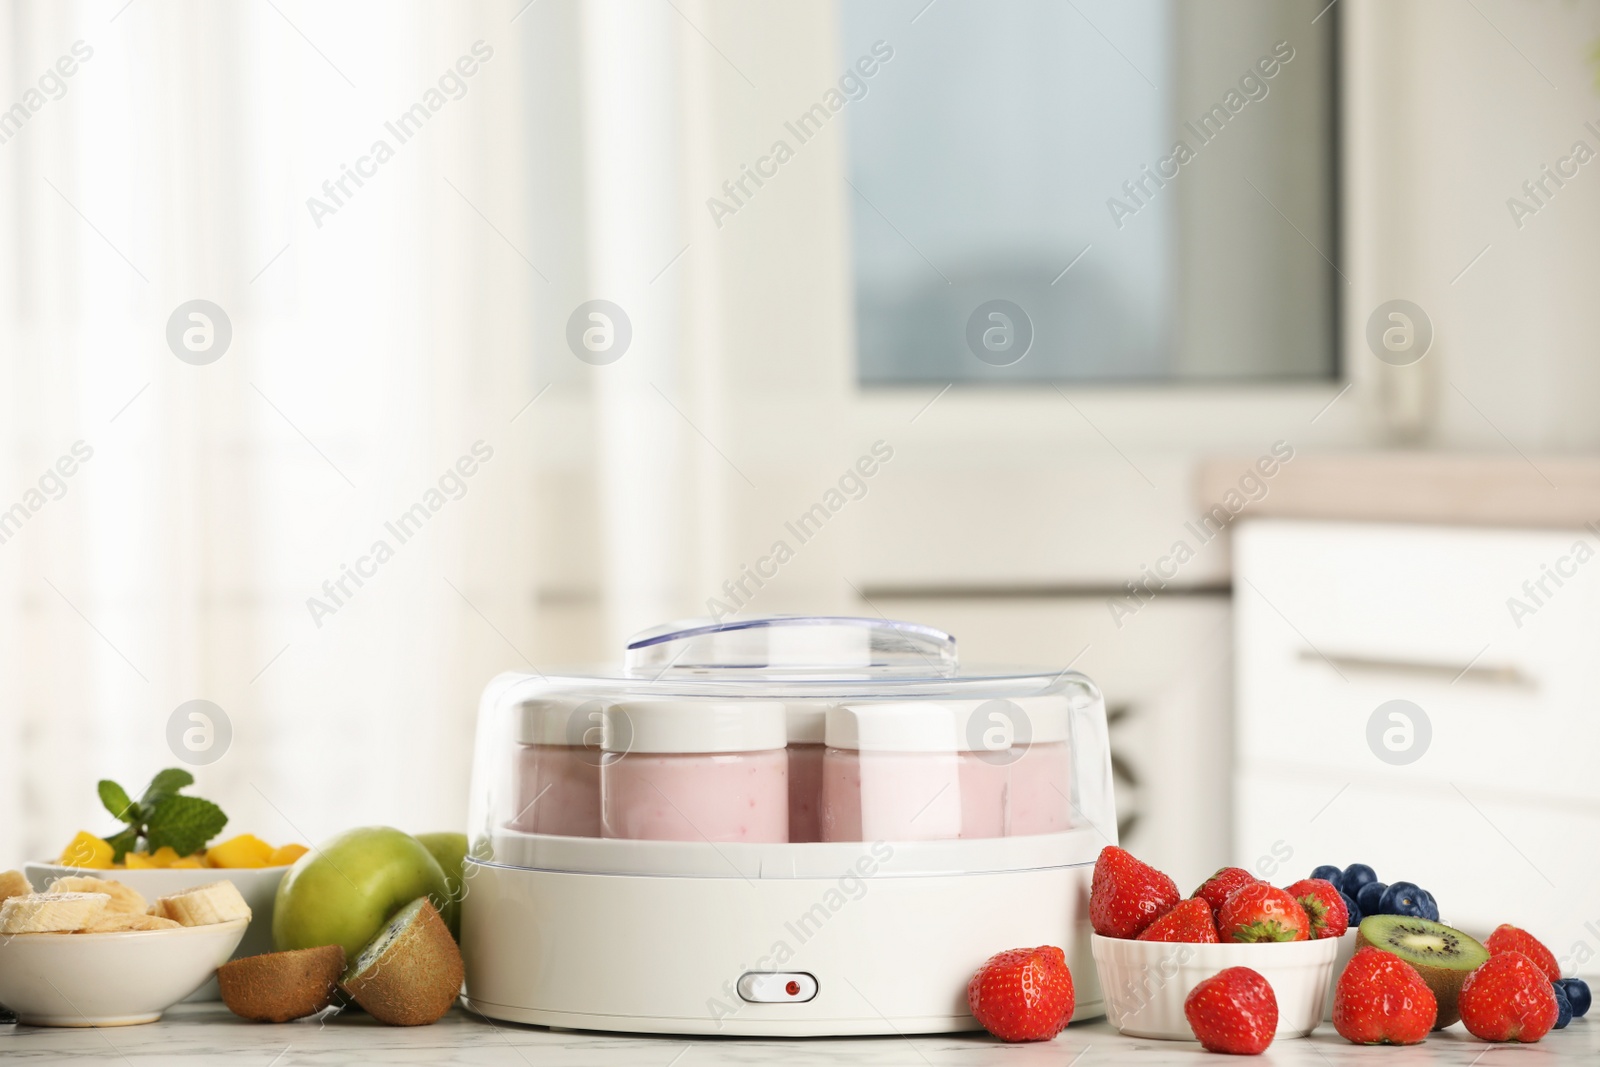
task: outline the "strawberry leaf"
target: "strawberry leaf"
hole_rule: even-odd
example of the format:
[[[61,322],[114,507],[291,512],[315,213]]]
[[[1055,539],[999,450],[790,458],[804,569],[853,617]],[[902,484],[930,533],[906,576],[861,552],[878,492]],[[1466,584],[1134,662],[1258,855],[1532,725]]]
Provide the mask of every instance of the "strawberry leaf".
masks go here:
[[[100,780],[97,787],[99,797],[106,810],[123,823],[135,823],[138,817],[138,813],[123,787],[111,780]]]
[[[195,797],[172,795],[156,805],[147,823],[146,836],[149,849],[153,852],[164,846],[170,846],[181,858],[197,852],[222,830],[228,820],[219,807],[212,802]]]

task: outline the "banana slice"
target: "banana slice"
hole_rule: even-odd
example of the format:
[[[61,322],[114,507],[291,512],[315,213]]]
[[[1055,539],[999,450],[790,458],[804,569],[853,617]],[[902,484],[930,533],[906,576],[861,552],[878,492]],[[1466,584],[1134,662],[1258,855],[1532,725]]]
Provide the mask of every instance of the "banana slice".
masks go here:
[[[12,897],[30,895],[33,891],[29,881],[20,871],[10,870],[0,873],[0,904]]]
[[[172,920],[161,917],[142,914],[133,914],[108,910],[79,932],[86,933],[149,931],[181,928],[180,924]]]
[[[200,926],[251,918],[252,912],[232,881],[220,881],[189,889],[182,893],[157,899],[158,914],[185,926]]]
[[[11,897],[0,905],[0,934],[55,932],[73,932],[83,928],[107,911],[110,897],[100,893],[61,893],[57,894],[33,894]]]
[[[136,890],[118,881],[89,876],[66,876],[57,879],[49,885],[48,893],[100,893],[109,896],[108,912],[144,915],[148,906],[146,899]]]

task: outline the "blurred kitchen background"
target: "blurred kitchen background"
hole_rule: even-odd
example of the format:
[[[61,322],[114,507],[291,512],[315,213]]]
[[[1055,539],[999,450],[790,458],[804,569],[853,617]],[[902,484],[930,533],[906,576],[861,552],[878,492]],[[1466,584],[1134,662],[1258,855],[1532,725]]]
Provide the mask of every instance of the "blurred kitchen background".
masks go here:
[[[476,696],[494,673],[613,659],[634,630],[708,611],[821,611],[917,619],[955,632],[965,661],[1075,665],[1103,685],[1113,720],[1122,842],[1190,885],[1226,862],[1281,882],[1359,860],[1433,890],[1448,921],[1528,925],[1579,971],[1600,949],[1600,699],[1600,417],[1600,108],[1596,0],[794,0],[522,0],[445,4],[25,0],[0,5],[0,715],[0,867],[56,853],[76,829],[106,830],[93,783],[108,776],[133,786],[170,763],[194,699],[222,709],[196,791],[220,801],[237,831],[308,841],[362,822],[429,831],[463,824]],[[873,448],[889,454],[870,479],[840,481]]]

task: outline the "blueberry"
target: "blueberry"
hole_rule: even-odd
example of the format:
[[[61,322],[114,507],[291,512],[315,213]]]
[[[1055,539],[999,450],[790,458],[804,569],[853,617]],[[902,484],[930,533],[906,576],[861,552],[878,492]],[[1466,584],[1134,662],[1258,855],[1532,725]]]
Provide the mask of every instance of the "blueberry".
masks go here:
[[[1363,917],[1363,913],[1360,908],[1356,900],[1352,899],[1349,895],[1341,893],[1343,899],[1348,913],[1348,921],[1350,928],[1354,928],[1359,925]]]
[[[1341,891],[1355,895],[1359,899],[1359,890],[1366,885],[1377,881],[1377,876],[1372,868],[1364,864],[1355,863],[1350,865],[1344,869],[1340,885]]]
[[[1424,917],[1421,893],[1418,887],[1411,883],[1402,881],[1390,884],[1382,896],[1380,903],[1380,911],[1385,914]]]
[[[1439,910],[1432,893],[1420,887],[1417,891],[1422,909],[1421,916],[1435,922],[1439,921]]]
[[[1553,984],[1553,988],[1558,1006],[1558,1016],[1553,1029],[1565,1028],[1571,1021],[1573,1017],[1573,1008],[1566,994],[1565,987],[1558,981]]]
[[[1311,873],[1309,878],[1327,880],[1337,889],[1343,890],[1343,873],[1338,867],[1331,865],[1323,865],[1315,868]]]
[[[1562,988],[1571,1006],[1573,1017],[1583,1017],[1587,1012],[1591,1004],[1591,995],[1589,987],[1583,979],[1577,978],[1565,978],[1558,983]]]
[[[1355,896],[1359,907],[1363,915],[1373,915],[1382,913],[1380,905],[1383,893],[1387,890],[1388,886],[1381,882],[1371,882],[1361,887]]]

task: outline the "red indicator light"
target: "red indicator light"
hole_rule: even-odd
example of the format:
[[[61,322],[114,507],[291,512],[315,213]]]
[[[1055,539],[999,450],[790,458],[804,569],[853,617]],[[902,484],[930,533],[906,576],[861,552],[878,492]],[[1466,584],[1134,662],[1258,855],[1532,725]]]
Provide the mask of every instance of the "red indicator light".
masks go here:
[[[786,993],[791,996],[796,996],[800,991],[800,986],[797,981],[791,980],[785,986]]]

